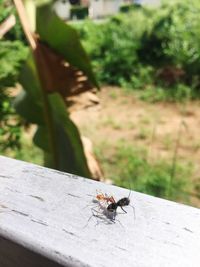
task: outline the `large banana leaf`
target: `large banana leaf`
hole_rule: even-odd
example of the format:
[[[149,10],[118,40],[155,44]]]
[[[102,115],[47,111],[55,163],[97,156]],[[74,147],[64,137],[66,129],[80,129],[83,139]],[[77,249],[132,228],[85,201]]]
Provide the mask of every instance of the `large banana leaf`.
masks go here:
[[[30,56],[21,72],[20,82],[24,88],[15,101],[15,106],[19,114],[25,118],[28,122],[37,124],[38,127],[33,140],[44,151],[45,165],[54,168],[83,176],[89,177],[90,174],[84,153],[82,144],[78,130],[69,117],[64,100],[68,95],[77,94],[91,89],[93,85],[97,86],[90,62],[81,44],[75,29],[66,24],[53,13],[49,4],[38,8],[37,13],[37,32],[39,36],[36,41],[36,49],[32,50],[34,56]],[[21,9],[17,8],[20,15]]]
[[[56,52],[60,55],[69,63],[83,72],[94,86],[98,87],[96,80],[91,67],[90,61],[86,53],[81,44],[77,31],[72,27],[67,24],[63,21],[54,13],[50,4],[42,5],[42,6],[38,7],[37,12],[37,17],[36,24],[37,32],[39,33],[41,41],[45,42],[50,47]]]
[[[49,129],[47,126],[45,118],[45,110],[43,98],[43,93],[40,83],[33,58],[30,56],[25,65],[21,73],[20,81],[24,89],[15,100],[15,107],[19,114],[25,118],[29,123],[38,123],[38,128],[34,137],[34,143],[44,150],[45,156],[45,165],[49,167],[55,167],[55,157],[57,163],[56,168],[60,170],[69,172],[83,176],[89,177],[90,175],[83,149],[79,133],[76,127],[70,119],[66,110],[65,104],[61,96],[57,93],[47,94],[47,97],[52,119],[54,144],[55,148],[55,155],[52,153],[49,135]]]

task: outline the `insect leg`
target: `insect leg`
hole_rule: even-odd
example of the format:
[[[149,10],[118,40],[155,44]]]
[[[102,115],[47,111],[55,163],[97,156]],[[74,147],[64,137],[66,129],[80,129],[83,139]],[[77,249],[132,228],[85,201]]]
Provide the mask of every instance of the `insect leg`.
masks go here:
[[[127,211],[123,209],[123,207],[121,205],[120,208],[125,212],[123,213],[127,213]]]

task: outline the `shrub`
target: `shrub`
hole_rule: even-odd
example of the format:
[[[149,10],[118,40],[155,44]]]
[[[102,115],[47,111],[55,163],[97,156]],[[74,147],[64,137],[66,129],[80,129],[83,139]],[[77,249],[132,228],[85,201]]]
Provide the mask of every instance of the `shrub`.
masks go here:
[[[19,22],[19,19],[17,15],[16,16],[16,11],[13,4],[11,0],[0,0],[0,23],[7,18],[10,14],[14,14],[16,18],[16,23],[14,27],[8,31],[4,37],[4,39],[13,41],[15,40],[19,40],[26,44],[26,39],[22,30],[21,25]]]
[[[124,14],[120,14],[111,18],[106,22],[97,24],[87,21],[83,26],[78,28],[82,39],[83,40],[83,44],[93,61],[93,65],[95,68],[100,80],[107,83],[112,84],[116,84],[120,85],[121,81],[124,80],[128,82],[131,80],[133,73],[137,73],[138,58],[137,51],[139,49],[141,36],[146,29],[146,25],[147,19],[142,11],[137,10],[132,13],[131,11],[128,17]]]
[[[134,9],[134,5],[132,4],[124,4],[120,6],[120,12],[125,13],[126,13]]]
[[[20,127],[22,122],[16,114],[12,106],[12,98],[9,92],[8,87],[14,87],[18,79],[18,76],[21,65],[26,58],[28,51],[23,42],[23,35],[20,24],[17,21],[16,25],[8,32],[0,42],[0,151],[3,152],[8,149],[12,149],[19,148],[20,144],[21,129]],[[10,1],[4,0],[0,2],[0,23],[12,12],[14,12],[14,8]],[[20,39],[17,41],[12,41],[16,39]]]
[[[76,5],[78,6],[72,6],[70,11],[70,15],[71,19],[75,18],[79,19],[83,19],[87,17],[88,15],[88,7],[80,6]]]
[[[12,98],[9,93],[8,87],[14,86],[18,78],[19,71],[21,64],[25,59],[27,55],[27,50],[21,42],[19,41],[12,42],[8,41],[1,41],[0,44],[0,150],[3,151],[7,150],[9,148],[19,148],[20,142],[19,144],[21,132],[20,125],[21,127],[21,122],[18,116],[16,116],[15,112],[12,106]]]
[[[171,2],[167,1],[159,8],[154,9],[142,8],[135,8],[127,14],[119,14],[103,22],[98,24],[88,21],[78,26],[83,43],[91,58],[99,79],[103,82],[108,84],[112,84],[139,89],[145,88],[149,86],[162,88],[168,92],[168,87],[175,90],[174,95],[178,100],[176,93],[189,88],[194,91],[200,92],[200,80],[199,76],[200,68],[200,34],[199,30],[200,20],[199,14],[200,10],[200,3],[196,0],[188,1],[190,0],[182,1],[178,0]],[[197,93],[192,93],[192,97],[197,96]],[[170,90],[170,95],[173,96],[172,90]],[[159,91],[155,88],[155,94]],[[178,86],[179,82],[182,85]]]
[[[0,89],[2,89],[8,87],[14,86],[17,80],[19,71],[21,67],[21,63],[26,59],[28,50],[27,49],[20,41],[12,41],[14,42],[8,41],[1,41],[0,44]]]
[[[182,82],[183,82],[197,88],[199,87],[200,83],[197,77],[200,70],[200,56],[199,52],[200,48],[200,32],[199,28],[200,20],[199,16],[200,8],[200,2],[195,0],[192,1],[176,1],[171,4],[169,3],[164,5],[162,9],[160,9],[160,13],[157,12],[156,16],[154,18],[153,26],[151,32],[146,31],[142,37],[142,44],[140,50],[138,51],[140,62],[153,65],[158,68],[171,65],[171,67],[177,67],[185,72],[186,75],[183,77]]]

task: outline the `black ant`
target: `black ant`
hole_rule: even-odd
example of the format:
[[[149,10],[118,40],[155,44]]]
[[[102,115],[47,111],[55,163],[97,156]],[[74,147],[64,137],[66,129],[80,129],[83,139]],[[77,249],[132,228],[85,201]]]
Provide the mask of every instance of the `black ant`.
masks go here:
[[[114,202],[110,203],[107,207],[107,211],[113,213],[114,213],[113,221],[114,220],[115,220],[117,208],[119,207],[126,213],[128,212],[122,208],[125,206],[131,205],[130,204],[130,196],[131,190],[128,197],[126,197],[122,198],[116,202]],[[135,216],[135,210],[133,206],[130,206],[133,208],[134,214],[134,218]]]
[[[126,197],[124,198],[123,198],[116,202],[112,202],[112,203],[108,205],[107,209],[109,212],[113,212],[117,210],[118,206],[119,207],[126,213],[128,212],[122,208],[125,206],[128,206],[130,203],[130,199]]]

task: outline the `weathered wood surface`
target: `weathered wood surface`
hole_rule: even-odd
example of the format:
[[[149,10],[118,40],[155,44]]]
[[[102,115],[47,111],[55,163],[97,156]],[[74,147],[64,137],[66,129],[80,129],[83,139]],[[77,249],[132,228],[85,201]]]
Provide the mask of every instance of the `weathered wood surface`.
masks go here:
[[[126,208],[127,214],[118,214],[115,223],[102,221],[95,217],[91,217],[91,207],[86,205],[91,205],[97,189],[119,198],[128,196],[129,190],[107,185],[87,179],[11,159],[0,157],[0,267],[18,266],[23,267],[85,266],[146,267],[183,267],[200,267],[200,210],[198,209],[134,192],[131,193],[131,202],[135,209],[136,217],[135,220],[131,206]]]

